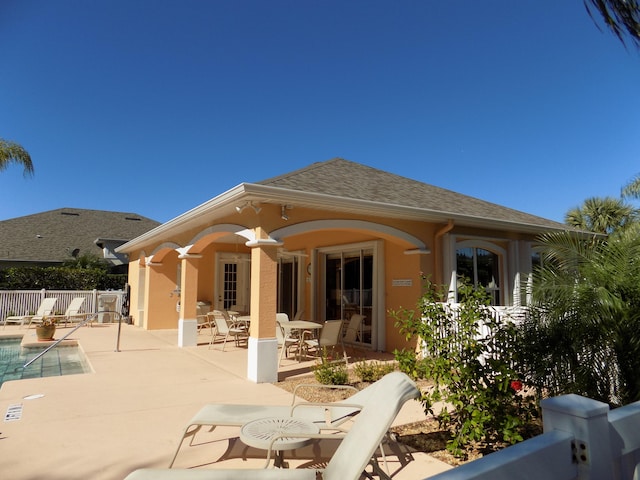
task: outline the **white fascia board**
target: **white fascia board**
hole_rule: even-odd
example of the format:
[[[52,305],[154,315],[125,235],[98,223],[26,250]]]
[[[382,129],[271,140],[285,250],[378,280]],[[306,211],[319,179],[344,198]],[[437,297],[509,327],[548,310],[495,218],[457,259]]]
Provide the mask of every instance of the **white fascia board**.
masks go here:
[[[150,242],[156,242],[158,236],[170,233],[178,233],[202,222],[205,216],[215,217],[216,210],[220,211],[220,216],[224,213],[219,210],[228,205],[230,209],[235,207],[229,204],[236,202],[244,198],[244,183],[237,186],[174,218],[143,234],[121,246],[116,249],[117,252],[129,252],[143,247]]]
[[[470,226],[480,228],[505,230],[536,234],[545,231],[573,230],[569,226],[556,227],[493,219],[469,215],[454,214],[450,212],[424,209],[399,205],[336,196],[312,192],[306,192],[278,187],[273,187],[254,184],[245,184],[246,193],[263,200],[271,200],[275,203],[301,204],[305,207],[369,215],[437,223],[453,220],[458,225]]]
[[[501,229],[523,233],[538,234],[544,231],[575,230],[569,227],[557,227],[491,219],[468,215],[454,214],[450,212],[431,210],[337,196],[250,183],[242,183],[231,189],[155,228],[117,248],[116,252],[124,254],[143,247],[148,243],[157,242],[157,237],[166,234],[173,234],[194,227],[203,222],[203,217],[212,220],[228,213],[226,207],[233,209],[238,202],[251,200],[262,203],[289,204],[324,210],[329,210],[352,213],[437,223],[452,220],[459,225],[490,229]]]

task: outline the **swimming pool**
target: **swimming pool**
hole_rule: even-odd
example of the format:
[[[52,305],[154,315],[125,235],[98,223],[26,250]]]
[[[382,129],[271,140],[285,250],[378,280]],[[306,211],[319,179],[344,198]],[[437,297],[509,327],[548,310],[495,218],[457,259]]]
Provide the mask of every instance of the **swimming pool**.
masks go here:
[[[21,348],[21,338],[17,337],[8,338],[0,338],[0,387],[4,381],[76,374],[89,373],[91,369],[84,355],[78,346],[59,346],[51,350],[26,368],[22,368],[25,363],[33,358],[46,347],[37,347]]]

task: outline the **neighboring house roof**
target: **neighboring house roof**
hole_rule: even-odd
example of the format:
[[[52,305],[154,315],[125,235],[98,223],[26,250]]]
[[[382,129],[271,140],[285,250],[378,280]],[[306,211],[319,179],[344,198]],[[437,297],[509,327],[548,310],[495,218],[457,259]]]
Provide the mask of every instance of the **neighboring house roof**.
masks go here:
[[[63,208],[31,215],[0,221],[0,262],[59,263],[84,254],[93,254],[102,257],[102,248],[105,243],[120,245],[160,225],[160,223],[134,213],[129,213],[68,208]]]

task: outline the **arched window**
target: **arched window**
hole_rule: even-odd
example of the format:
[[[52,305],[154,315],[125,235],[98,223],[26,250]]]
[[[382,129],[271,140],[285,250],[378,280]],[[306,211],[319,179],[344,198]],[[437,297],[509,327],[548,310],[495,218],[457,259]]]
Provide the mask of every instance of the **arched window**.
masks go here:
[[[482,287],[490,294],[492,305],[501,305],[501,293],[502,281],[500,273],[501,271],[501,255],[482,247],[476,246],[459,246],[456,250],[456,277],[459,286],[465,277],[474,287]],[[459,292],[456,290],[456,301],[459,301]]]

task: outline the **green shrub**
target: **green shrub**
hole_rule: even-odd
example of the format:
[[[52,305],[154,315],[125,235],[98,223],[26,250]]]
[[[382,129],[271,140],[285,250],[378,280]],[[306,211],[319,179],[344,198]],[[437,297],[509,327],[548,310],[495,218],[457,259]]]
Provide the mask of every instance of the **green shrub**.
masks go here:
[[[0,271],[0,289],[13,290],[37,290],[41,289],[58,290],[96,290],[122,289],[127,281],[127,274],[107,274],[103,269],[89,268],[84,269],[65,267],[45,267],[29,266],[27,267],[13,267]]]
[[[317,364],[312,368],[314,376],[319,383],[327,385],[344,385],[348,384],[349,378],[347,367],[345,363],[341,359],[335,360],[328,354],[326,348],[323,348],[323,353]]]
[[[425,352],[420,354],[404,350],[395,354],[401,370],[417,378],[430,378],[435,386],[423,394],[422,401],[426,413],[434,414],[442,426],[453,433],[446,447],[455,455],[464,457],[464,448],[476,441],[514,443],[523,439],[522,433],[536,411],[533,398],[521,395],[522,379],[512,361],[513,350],[517,348],[516,327],[509,321],[497,322],[489,308],[489,298],[484,290],[475,290],[466,284],[460,290],[462,300],[455,321],[448,305],[444,303],[445,293],[427,281],[425,293],[419,303],[417,311],[409,310],[391,312],[401,333],[409,340],[421,341]],[[444,402],[442,410],[436,414],[433,410],[435,402]]]
[[[396,365],[392,363],[373,361],[368,362],[363,360],[354,364],[354,374],[363,382],[368,382],[372,383],[380,379],[385,375],[394,371],[397,369]]]

